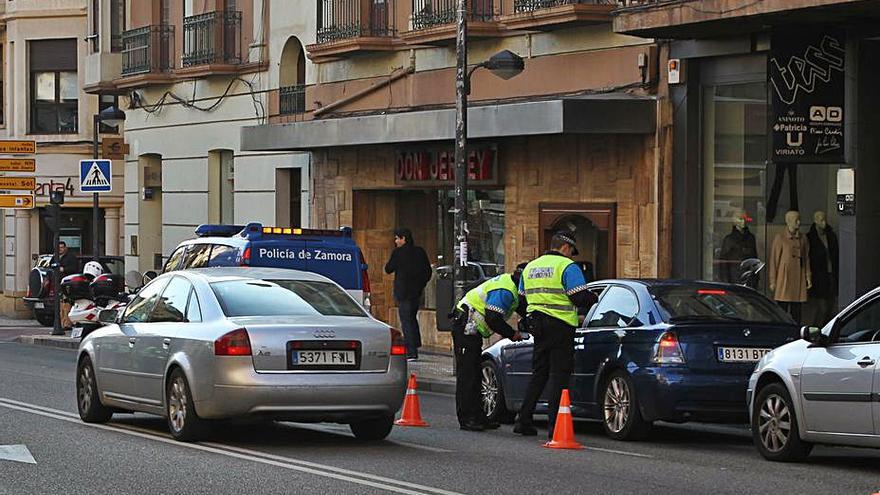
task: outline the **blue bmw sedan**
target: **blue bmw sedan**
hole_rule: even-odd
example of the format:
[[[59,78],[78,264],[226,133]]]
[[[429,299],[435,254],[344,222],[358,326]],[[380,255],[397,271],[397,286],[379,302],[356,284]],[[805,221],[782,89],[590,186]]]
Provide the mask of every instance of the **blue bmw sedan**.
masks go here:
[[[575,337],[575,369],[570,384],[573,415],[581,417],[600,419],[609,437],[621,440],[637,439],[646,435],[653,421],[747,422],[746,391],[749,377],[758,361],[772,349],[798,338],[799,328],[785,312],[758,292],[742,286],[704,282],[661,280],[605,280],[588,285],[600,298],[587,314]],[[532,373],[533,339],[518,342],[503,340],[484,350],[482,368],[482,404],[490,419],[509,422],[521,405]],[[539,406],[539,411],[547,409],[545,400]]]

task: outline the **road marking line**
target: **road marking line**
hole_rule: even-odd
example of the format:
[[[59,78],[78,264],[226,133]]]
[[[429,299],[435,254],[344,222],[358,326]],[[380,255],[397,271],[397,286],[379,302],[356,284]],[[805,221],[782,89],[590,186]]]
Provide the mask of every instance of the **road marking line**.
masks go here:
[[[301,428],[328,433],[339,434],[344,436],[351,437],[350,429],[346,427],[339,427],[331,425],[320,425],[296,423],[287,423],[296,428]],[[452,450],[419,444],[391,439],[386,439],[387,442],[406,447],[424,450],[437,453],[450,453],[455,452]]]
[[[585,446],[584,449],[594,451],[616,454],[629,456],[643,458],[653,458],[653,455],[636,453],[634,452],[622,451],[618,450],[595,447]]]
[[[456,451],[452,450],[436,447],[429,446],[413,443],[396,440],[389,440],[390,443],[396,444],[407,447],[424,450],[437,453],[451,453]]]
[[[185,443],[153,434],[142,433],[131,429],[92,423],[85,423],[64,411],[50,412],[43,407],[4,398],[0,398],[0,407],[30,413],[92,428],[124,434],[177,446],[265,464],[286,469],[368,486],[393,492],[411,495],[423,495],[427,493],[443,495],[462,495],[458,493],[389,478],[301,460],[264,453],[257,451],[207,442],[201,444]]]
[[[25,444],[16,444],[14,445],[0,445],[0,460],[4,460],[22,463],[33,464],[38,464]]]

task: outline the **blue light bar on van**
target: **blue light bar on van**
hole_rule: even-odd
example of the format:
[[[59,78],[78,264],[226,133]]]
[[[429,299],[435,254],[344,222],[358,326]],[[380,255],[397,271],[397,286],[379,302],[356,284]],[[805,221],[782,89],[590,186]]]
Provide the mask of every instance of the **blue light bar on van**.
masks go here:
[[[246,227],[239,225],[209,224],[201,224],[195,230],[195,234],[199,237],[231,237],[241,232]]]

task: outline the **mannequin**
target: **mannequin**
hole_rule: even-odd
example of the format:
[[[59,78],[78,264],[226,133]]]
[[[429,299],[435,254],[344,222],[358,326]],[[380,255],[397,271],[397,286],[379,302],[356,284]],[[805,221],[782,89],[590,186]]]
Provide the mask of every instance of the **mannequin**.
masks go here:
[[[746,224],[748,216],[744,210],[737,208],[734,212],[732,231],[723,240],[719,257],[722,261],[719,271],[719,277],[721,281],[731,283],[739,283],[740,272],[739,265],[742,260],[749,258],[757,258],[756,238],[749,230]]]
[[[837,306],[838,274],[839,267],[838,258],[838,241],[835,233],[831,226],[827,224],[827,218],[824,211],[818,210],[813,213],[813,224],[808,234],[810,268],[813,283],[808,292],[808,304],[809,314],[806,319],[805,323],[815,326],[823,327],[833,316]]]
[[[809,244],[805,236],[800,233],[800,214],[796,211],[788,211],[785,216],[786,227],[784,231],[777,234],[773,239],[769,264],[769,287],[775,301],[793,317],[795,321],[801,323],[801,304],[807,301],[807,292],[812,283],[809,259]]]

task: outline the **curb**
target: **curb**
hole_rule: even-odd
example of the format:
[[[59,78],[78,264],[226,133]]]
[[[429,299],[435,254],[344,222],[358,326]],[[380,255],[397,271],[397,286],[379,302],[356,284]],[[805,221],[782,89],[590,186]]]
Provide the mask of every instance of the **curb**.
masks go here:
[[[67,349],[78,349],[81,339],[68,337],[41,335],[24,335],[16,338],[15,341],[22,344],[35,345]],[[418,377],[418,382],[419,390],[434,393],[450,395],[454,395],[456,390],[456,383],[453,381],[440,380],[423,377]]]
[[[80,339],[76,338],[56,336],[38,335],[24,335],[16,338],[15,341],[23,344],[36,345],[68,349],[78,349],[80,341]]]
[[[429,378],[418,377],[417,375],[418,390],[423,391],[441,394],[454,395],[456,391],[456,386],[455,382],[437,380],[433,380]]]

